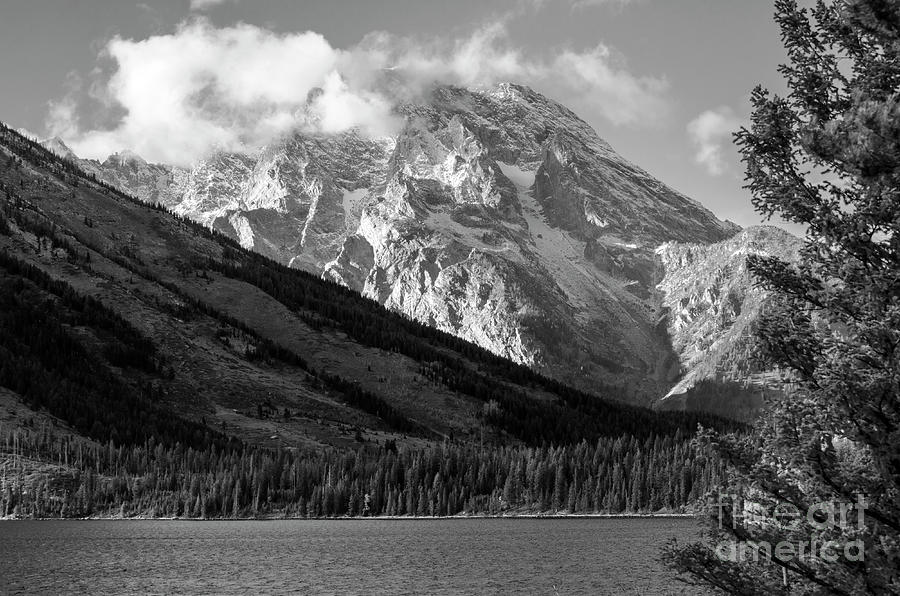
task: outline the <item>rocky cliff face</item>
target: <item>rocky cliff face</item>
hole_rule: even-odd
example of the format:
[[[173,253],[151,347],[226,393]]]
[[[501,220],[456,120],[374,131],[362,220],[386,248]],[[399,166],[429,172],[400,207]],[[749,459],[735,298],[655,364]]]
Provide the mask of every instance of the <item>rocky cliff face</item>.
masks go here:
[[[747,268],[746,259],[749,255],[777,256],[789,261],[797,260],[800,240],[775,226],[760,226],[746,229],[726,241],[710,245],[667,243],[657,249],[665,274],[658,287],[662,292],[668,332],[681,363],[683,373],[661,402],[662,407],[707,409],[736,417],[746,418],[761,405],[761,399],[772,386],[773,374],[757,365],[753,355],[757,347],[751,331],[767,298],[766,292],[755,286]],[[730,395],[728,400],[717,399],[723,393]]]
[[[394,139],[369,139],[352,132],[326,137],[294,134],[252,154],[217,154],[188,171],[148,164],[129,156],[115,156],[94,166],[98,176],[233,236],[244,245],[289,265],[318,273],[396,310],[587,389],[603,384],[620,386],[621,397],[645,403],[706,377],[710,365],[700,371],[700,342],[731,331],[741,316],[717,326],[678,318],[694,297],[681,286],[693,282],[683,271],[688,260],[724,257],[738,229],[619,156],[592,128],[565,107],[523,86],[504,84],[481,92],[440,86],[425,103],[397,107],[407,118],[405,126]],[[711,298],[708,312],[727,312],[731,286],[716,289],[724,298]],[[709,245],[720,246],[704,257],[699,256]],[[748,281],[739,274],[735,287]]]
[[[446,88],[437,90],[430,105],[408,107],[409,123],[398,137],[383,185],[361,211],[358,227],[325,270],[325,275],[402,312],[478,343],[510,358],[546,369],[588,387],[601,383],[622,383],[631,392],[655,393],[671,381],[668,349],[653,326],[656,260],[652,251],[662,241],[683,239],[722,240],[735,230],[695,203],[671,190],[619,156],[585,123],[560,105],[522,87],[503,85],[484,93]],[[642,225],[640,213],[650,213],[652,218]]]

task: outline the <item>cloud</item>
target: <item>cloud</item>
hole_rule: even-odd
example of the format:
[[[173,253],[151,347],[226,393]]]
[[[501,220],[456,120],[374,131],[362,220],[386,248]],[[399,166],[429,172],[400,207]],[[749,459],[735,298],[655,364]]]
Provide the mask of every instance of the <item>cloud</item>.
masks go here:
[[[732,134],[740,128],[743,122],[730,107],[723,106],[715,109],[704,111],[687,125],[688,136],[696,151],[694,161],[704,167],[710,175],[717,176],[724,174],[728,169],[726,147],[732,147]]]
[[[190,5],[190,9],[193,11],[201,11],[206,10],[214,6],[220,5],[230,1],[235,3],[239,0],[191,0]]]
[[[80,155],[101,158],[121,148],[130,149],[150,159],[188,165],[213,149],[238,150],[255,147],[295,126],[317,119],[326,132],[360,125],[374,134],[385,132],[379,128],[390,120],[390,108],[380,96],[351,88],[341,79],[338,68],[343,56],[320,35],[310,32],[280,35],[248,25],[217,29],[202,20],[183,25],[172,34],[155,36],[138,41],[115,37],[107,44],[103,57],[116,65],[113,74],[99,84],[89,98],[106,106],[108,112],[120,109],[124,114],[112,128],[88,123],[83,131],[72,96],[51,104],[48,120],[49,132],[65,138]],[[306,97],[316,87],[324,91],[311,107]]]
[[[587,113],[600,110],[605,119],[617,125],[650,124],[662,119],[668,111],[668,105],[663,98],[669,84],[663,79],[648,77],[636,77],[616,64],[615,54],[606,46],[599,45],[591,50],[584,52],[567,51],[557,56],[551,65],[547,79],[561,83],[563,89],[569,89],[568,104]]]
[[[48,134],[61,136],[81,156],[100,158],[126,147],[151,160],[188,165],[214,150],[252,150],[293,129],[331,133],[357,128],[370,135],[392,135],[401,123],[393,108],[398,102],[412,100],[435,83],[483,86],[506,80],[527,84],[596,119],[618,125],[644,125],[666,112],[666,82],[660,78],[634,76],[612,49],[602,44],[582,51],[567,49],[542,57],[530,56],[510,43],[503,23],[490,24],[463,38],[424,40],[373,32],[348,49],[335,48],[321,35],[311,31],[282,34],[244,23],[219,29],[203,18],[183,23],[172,33],[137,40],[115,37],[106,44],[89,85],[77,85],[69,95],[51,104],[47,120]]]

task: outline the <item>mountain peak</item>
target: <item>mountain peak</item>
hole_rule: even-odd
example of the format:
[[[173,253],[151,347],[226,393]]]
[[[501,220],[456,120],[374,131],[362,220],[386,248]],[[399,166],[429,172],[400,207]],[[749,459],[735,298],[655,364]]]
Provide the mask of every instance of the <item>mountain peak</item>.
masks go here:
[[[56,136],[40,141],[40,144],[50,151],[64,158],[73,159],[77,159],[77,156],[65,142],[59,137],[59,136]]]

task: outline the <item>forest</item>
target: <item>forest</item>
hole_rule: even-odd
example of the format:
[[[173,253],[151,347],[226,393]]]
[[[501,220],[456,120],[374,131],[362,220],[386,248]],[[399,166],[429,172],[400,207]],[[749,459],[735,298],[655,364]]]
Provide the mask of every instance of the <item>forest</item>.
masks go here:
[[[420,448],[398,446],[390,440],[383,445],[363,447],[355,451],[268,450],[253,448],[197,450],[177,444],[169,447],[153,439],[141,445],[123,446],[94,444],[61,432],[47,424],[0,430],[0,487],[0,516],[35,517],[137,516],[198,518],[488,515],[533,513],[568,514],[667,512],[687,511],[722,479],[722,461],[696,453],[689,439],[679,433],[669,437],[652,436],[642,440],[626,436],[555,447],[487,447],[446,443]]]

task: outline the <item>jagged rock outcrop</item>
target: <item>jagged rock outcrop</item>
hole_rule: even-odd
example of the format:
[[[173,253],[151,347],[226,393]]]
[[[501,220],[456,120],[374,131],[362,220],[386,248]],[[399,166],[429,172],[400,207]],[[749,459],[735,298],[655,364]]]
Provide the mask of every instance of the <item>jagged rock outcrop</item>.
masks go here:
[[[352,132],[333,136],[291,135],[255,153],[216,153],[187,169],[160,164],[149,164],[127,150],[113,155],[104,161],[81,160],[81,165],[89,172],[147,202],[159,202],[176,212],[230,235],[243,245],[284,263],[312,271],[321,271],[325,263],[333,259],[347,235],[348,224],[353,222],[352,213],[369,188],[374,185],[386,166],[393,141],[389,139],[365,139]]]
[[[148,203],[158,203],[170,208],[177,206],[181,201],[188,186],[187,171],[181,168],[162,164],[151,164],[132,152],[124,150],[110,156],[103,162],[92,160],[82,160],[80,164],[84,170],[117,187],[126,189],[133,195]]]
[[[151,164],[130,150],[123,150],[110,156],[102,162],[90,159],[80,159],[70,147],[59,137],[53,137],[40,142],[44,147],[61,157],[76,161],[83,170],[114,186],[125,189],[134,196],[148,203],[160,203],[171,209],[180,203],[189,187],[188,172],[182,168],[161,164]]]
[[[620,398],[646,403],[708,377],[717,366],[697,356],[703,343],[742,332],[741,315],[728,322],[729,301],[731,287],[709,286],[709,316],[723,321],[717,326],[677,317],[700,307],[677,285],[694,283],[676,265],[712,246],[707,260],[730,250],[724,245],[740,230],[619,156],[587,123],[563,106],[523,86],[504,84],[480,91],[438,86],[426,102],[397,107],[407,123],[393,139],[369,139],[353,131],[331,136],[292,134],[252,154],[215,154],[189,171],[118,157],[96,165],[97,175],[148,200],[159,200],[177,211],[234,237],[244,245],[291,266],[306,269],[354,289],[388,307],[590,390],[601,384],[618,386]],[[749,283],[742,273],[734,278],[735,287]],[[761,245],[774,239],[774,233],[756,239]]]
[[[591,128],[564,107],[520,86],[502,85],[486,94],[451,88],[438,89],[431,105],[407,108],[411,120],[398,137],[383,190],[362,212],[357,232],[349,237],[338,257],[326,266],[325,275],[402,312],[464,337],[518,361],[536,365],[589,387],[599,383],[621,383],[650,395],[670,383],[669,351],[651,322],[656,307],[649,301],[656,263],[652,251],[661,241],[688,238],[722,240],[735,230],[692,201],[672,191],[614,153]],[[631,223],[641,211],[661,214],[661,221],[651,226]]]
[[[747,418],[760,406],[763,395],[775,387],[772,372],[759,367],[753,355],[757,347],[751,329],[769,295],[753,283],[745,261],[749,255],[776,256],[789,261],[797,260],[801,241],[784,230],[771,226],[759,226],[746,229],[726,241],[710,245],[667,243],[656,249],[666,273],[658,287],[662,292],[668,332],[682,365],[683,375],[662,400],[661,406],[668,408],[696,408],[716,411],[736,417]],[[727,393],[729,400],[718,399]]]

